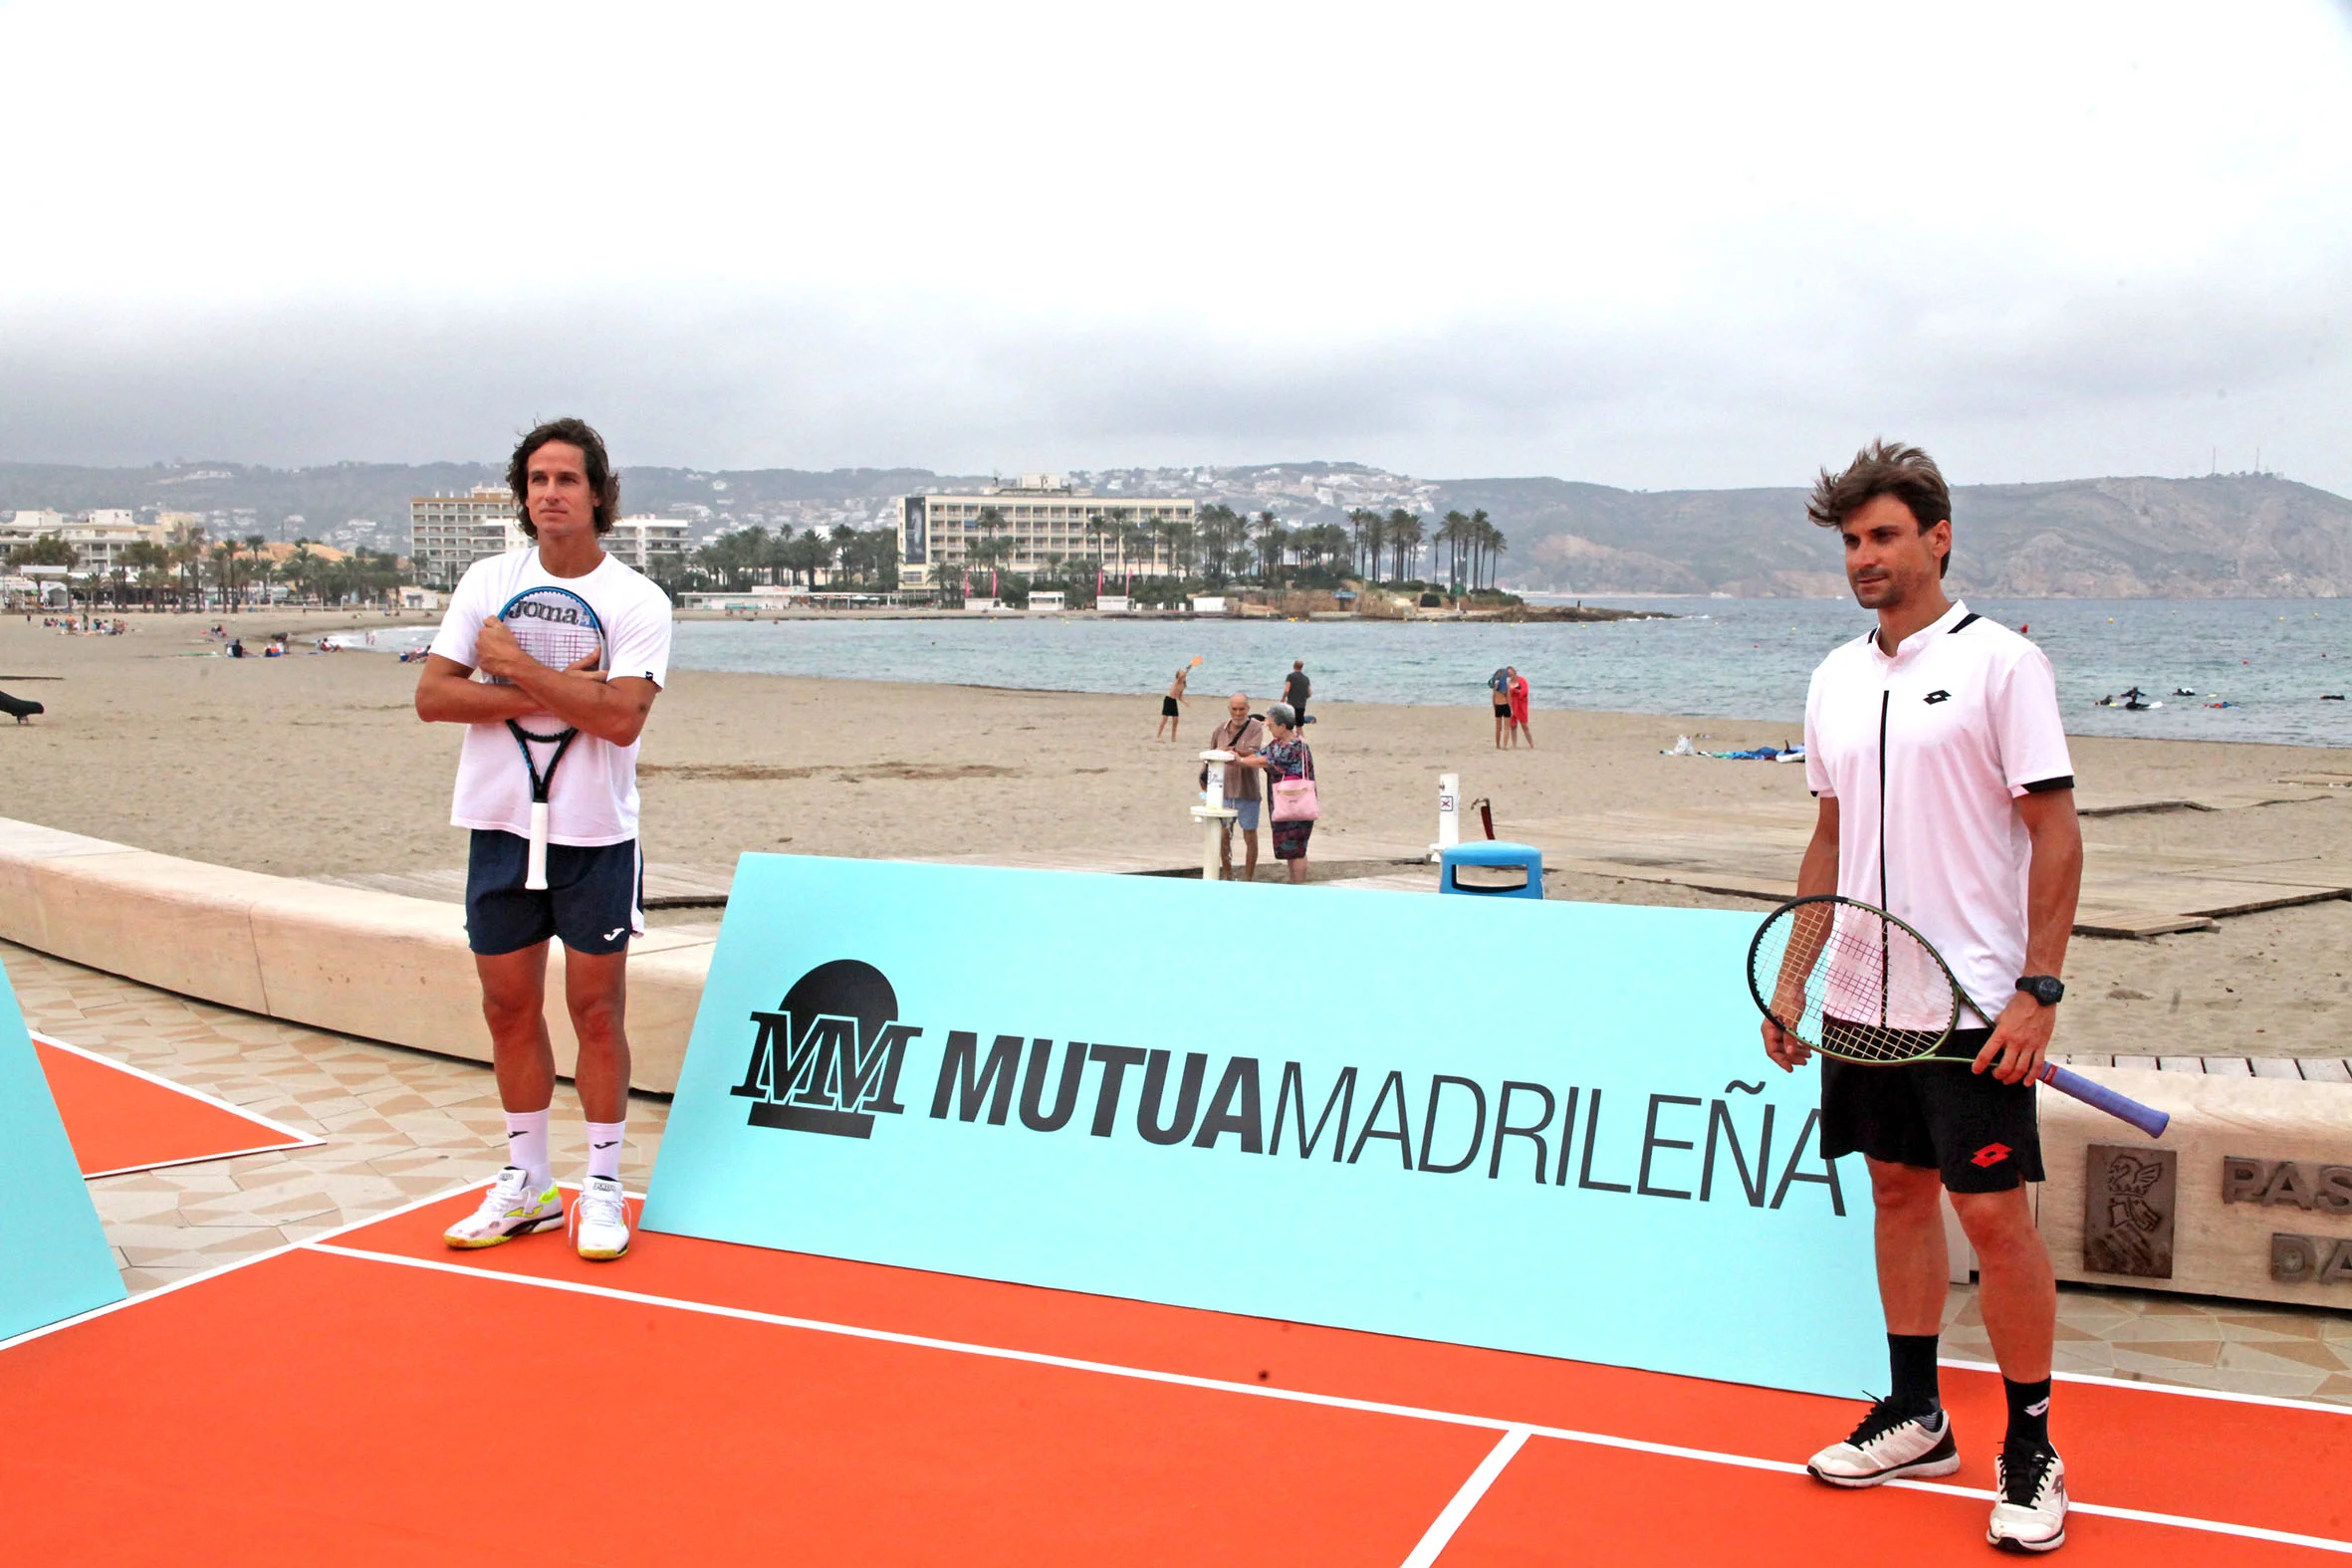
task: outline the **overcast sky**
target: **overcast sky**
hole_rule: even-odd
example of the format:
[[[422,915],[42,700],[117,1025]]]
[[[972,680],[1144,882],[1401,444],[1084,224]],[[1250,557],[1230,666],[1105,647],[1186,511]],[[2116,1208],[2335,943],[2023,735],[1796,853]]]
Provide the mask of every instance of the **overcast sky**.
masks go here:
[[[1647,488],[1797,483],[1879,431],[1922,441],[1964,482],[2263,467],[2352,493],[2352,3],[1921,5],[1293,4],[700,7],[0,4],[8,130],[0,138],[0,460],[122,463],[205,457],[272,463],[496,458],[533,416],[579,411],[602,427],[622,464],[1036,470],[1167,463],[1350,459],[1437,477],[1542,473]]]

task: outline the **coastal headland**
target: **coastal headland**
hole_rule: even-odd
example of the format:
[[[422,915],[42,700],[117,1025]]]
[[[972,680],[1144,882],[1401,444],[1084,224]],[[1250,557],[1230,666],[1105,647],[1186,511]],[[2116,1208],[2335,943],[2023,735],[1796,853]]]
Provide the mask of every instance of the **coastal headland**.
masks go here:
[[[745,850],[1174,870],[1198,862],[1196,829],[1185,812],[1215,704],[1191,708],[1180,745],[1154,744],[1157,692],[1110,695],[679,671],[652,716],[640,764],[647,858],[722,874]],[[210,617],[132,614],[123,637],[66,636],[19,619],[0,621],[0,687],[47,704],[32,725],[0,727],[1,814],[175,855],[297,878],[442,874],[464,863],[464,833],[446,825],[456,735],[413,717],[414,669],[379,651],[226,660],[202,632]],[[2131,941],[2076,938],[2061,1049],[2210,1056],[2340,1055],[2352,1005],[2352,902],[2329,891],[2352,880],[2352,750],[2075,737],[2090,861],[2086,898],[2145,912],[2230,909],[2187,930]],[[1712,733],[1718,747],[1782,741],[1784,724],[1728,717],[1537,711],[1537,750],[1496,753],[1485,708],[1318,703],[1312,732],[1326,811],[1314,851],[1334,874],[1406,886],[1433,831],[1437,775],[1459,773],[1464,800],[1491,800],[1497,831],[1546,848],[1551,896],[1757,911],[1811,809],[1801,768],[1659,755],[1681,733]],[[282,628],[305,640],[342,627],[393,624],[381,616],[281,613],[235,617],[249,649]],[[1487,985],[1471,952],[1388,955],[1399,984]],[[1540,975],[1509,981],[1541,992]]]

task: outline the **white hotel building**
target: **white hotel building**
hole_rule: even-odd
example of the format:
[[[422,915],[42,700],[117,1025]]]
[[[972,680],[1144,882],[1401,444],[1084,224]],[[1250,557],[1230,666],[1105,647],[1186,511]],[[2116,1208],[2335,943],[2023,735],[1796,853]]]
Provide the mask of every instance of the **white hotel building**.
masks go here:
[[[1013,542],[1010,569],[1030,574],[1049,565],[1048,557],[1091,560],[1099,556],[1107,568],[1154,576],[1168,570],[1164,544],[1156,535],[1123,557],[1116,537],[1088,530],[1089,521],[1109,527],[1124,522],[1152,531],[1164,524],[1193,525],[1197,507],[1192,499],[1094,494],[1056,475],[1023,475],[1018,484],[1002,484],[975,494],[907,495],[896,499],[901,581],[910,588],[960,581],[971,543],[991,537],[979,527],[982,512],[994,510],[1004,526],[993,536]]]
[[[80,575],[105,577],[124,561],[124,554],[132,544],[167,544],[166,531],[156,525],[138,525],[129,509],[99,509],[77,517],[46,510],[16,511],[11,519],[0,520],[0,552],[53,535],[73,549],[75,556],[73,570]]]
[[[513,494],[504,487],[477,486],[467,495],[411,498],[411,564],[423,585],[451,588],[475,560],[528,548],[532,542],[519,528]],[[638,571],[658,579],[675,577],[690,545],[686,521],[642,515],[617,519],[602,541],[605,551]]]

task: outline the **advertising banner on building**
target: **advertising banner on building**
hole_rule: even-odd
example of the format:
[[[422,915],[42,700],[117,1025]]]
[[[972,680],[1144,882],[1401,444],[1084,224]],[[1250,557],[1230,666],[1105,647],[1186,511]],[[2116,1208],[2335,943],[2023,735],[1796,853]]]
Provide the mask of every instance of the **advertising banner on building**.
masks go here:
[[[748,854],[740,864],[643,1215],[644,1229],[930,1270],[1838,1395],[1884,1373],[1864,1171],[1819,1154],[1814,1071],[1783,1075],[1764,1058],[1743,975],[1755,917],[1734,913]]]
[[[0,1214],[0,1340],[119,1299],[126,1293],[6,975],[0,971],[0,1188],[6,1195]]]

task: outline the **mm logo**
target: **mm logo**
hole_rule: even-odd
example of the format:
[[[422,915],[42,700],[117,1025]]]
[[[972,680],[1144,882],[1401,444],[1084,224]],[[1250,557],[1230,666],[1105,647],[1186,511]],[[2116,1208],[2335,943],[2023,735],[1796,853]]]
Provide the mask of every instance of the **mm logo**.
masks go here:
[[[900,1114],[897,1084],[907,1042],[923,1031],[897,1021],[894,989],[877,969],[858,961],[838,960],[814,967],[793,986],[775,1011],[756,1010],[749,1016],[759,1026],[744,1078],[730,1093],[755,1100],[748,1113],[749,1125],[862,1139],[871,1137],[876,1113]]]

